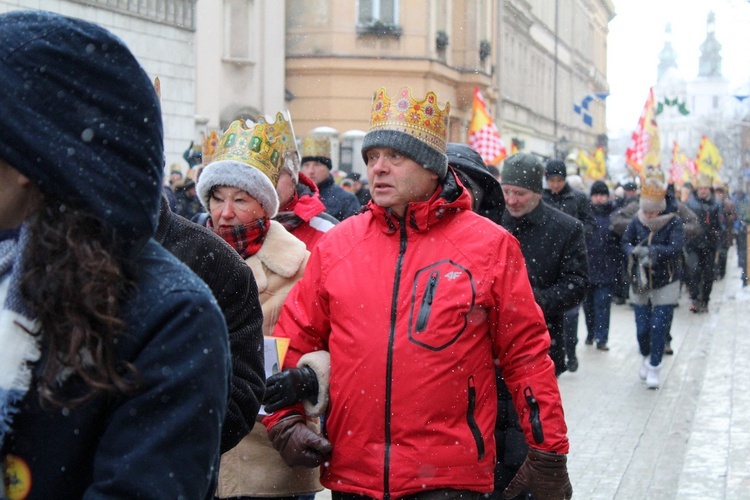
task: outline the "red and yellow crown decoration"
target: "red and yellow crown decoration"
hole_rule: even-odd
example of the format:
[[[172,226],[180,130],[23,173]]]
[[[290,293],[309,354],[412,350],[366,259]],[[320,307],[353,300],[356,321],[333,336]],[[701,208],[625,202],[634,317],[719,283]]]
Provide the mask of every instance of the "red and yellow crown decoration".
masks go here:
[[[409,87],[402,87],[394,98],[388,98],[385,87],[381,87],[377,92],[373,101],[369,131],[390,130],[406,133],[427,144],[440,152],[445,153],[447,141],[447,134],[450,111],[450,103],[446,102],[443,109],[439,108],[436,93],[429,91],[423,100],[417,100],[413,98]]]
[[[202,155],[202,161],[203,165],[207,165],[212,162],[212,159],[216,152],[219,142],[219,135],[217,131],[213,130],[207,135],[204,132],[204,138],[202,147],[201,151]]]
[[[253,166],[265,174],[275,187],[279,177],[281,165],[281,151],[278,141],[270,141],[267,130],[268,125],[263,123],[254,124],[250,129],[243,120],[235,120],[221,137],[212,161],[213,163],[225,160],[237,161]]]
[[[263,115],[259,116],[257,120],[259,124],[264,124],[268,140],[272,142],[276,142],[280,148],[282,156],[286,156],[290,152],[298,154],[296,139],[294,134],[290,116],[282,112],[278,112],[275,117],[275,121],[271,122],[269,118]]]
[[[331,146],[329,137],[318,135],[308,135],[303,140],[301,146],[301,155],[303,158],[308,157],[320,157],[331,158]]]
[[[643,171],[641,173],[641,197],[654,200],[664,199],[667,191],[667,181],[665,173],[661,168],[659,164],[653,162],[644,165]]]

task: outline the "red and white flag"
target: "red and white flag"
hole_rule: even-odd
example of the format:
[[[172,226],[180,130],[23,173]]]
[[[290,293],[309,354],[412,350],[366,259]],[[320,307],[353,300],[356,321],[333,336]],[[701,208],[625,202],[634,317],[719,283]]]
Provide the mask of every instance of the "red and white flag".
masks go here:
[[[660,158],[660,143],[656,118],[656,109],[653,88],[649,89],[649,95],[635,130],[632,135],[630,145],[626,151],[626,160],[628,165],[637,172],[642,172],[645,164],[651,164],[658,165]]]
[[[487,108],[484,100],[478,87],[475,87],[475,91],[472,108],[472,119],[469,127],[468,140],[468,145],[478,152],[486,165],[496,165],[504,159],[507,155],[507,151],[499,132]]]

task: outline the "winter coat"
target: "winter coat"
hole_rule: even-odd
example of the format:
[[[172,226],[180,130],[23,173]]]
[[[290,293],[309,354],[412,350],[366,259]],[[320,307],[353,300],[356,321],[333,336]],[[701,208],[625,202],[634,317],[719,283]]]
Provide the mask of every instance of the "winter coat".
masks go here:
[[[322,483],[329,489],[377,498],[395,498],[427,490],[445,488],[492,492],[495,451],[493,432],[496,416],[495,359],[503,369],[523,421],[527,441],[544,450],[566,453],[569,446],[552,364],[547,354],[549,339],[542,314],[534,300],[518,242],[501,227],[470,211],[470,198],[450,172],[443,186],[428,201],[408,204],[404,220],[372,202],[364,213],[351,218],[333,228],[313,251],[305,275],[289,294],[273,335],[292,339],[284,367],[295,367],[302,354],[323,349],[331,354],[330,406],[325,420],[327,435],[333,446],[332,456],[322,467]],[[524,391],[538,399],[542,434],[534,441]],[[293,410],[278,411],[264,421],[270,426]]]
[[[724,227],[721,220],[721,209],[712,194],[707,200],[698,198],[695,194],[688,199],[686,204],[695,214],[698,218],[700,230],[698,234],[686,240],[686,251],[715,251],[718,247],[720,238],[723,233]]]
[[[250,269],[235,250],[211,230],[197,225],[170,211],[165,198],[163,198],[155,240],[191,269],[209,286],[223,313],[228,327],[232,366],[231,388],[226,418],[222,428],[222,453],[236,446],[242,438],[248,434],[254,425],[263,397],[265,386],[262,328],[263,317],[258,296],[257,284]]]
[[[620,246],[620,237],[611,229],[610,216],[615,209],[614,203],[598,204],[591,203],[591,209],[595,224],[595,228],[592,233],[586,235],[586,246],[589,268],[589,282],[593,285],[613,285],[621,268],[623,256]]]
[[[520,241],[534,295],[543,312],[553,343],[550,353],[559,374],[565,371],[565,359],[563,332],[564,312],[578,305],[585,295],[588,285],[588,268],[583,227],[581,222],[566,214],[540,201],[539,205],[528,214],[520,218],[515,218],[507,211],[503,214],[502,225]]]
[[[684,235],[682,223],[679,216],[674,212],[666,211],[661,215],[673,213],[674,217],[663,227],[652,235],[650,230],[641,222],[637,216],[633,218],[621,239],[621,249],[629,256],[637,245],[645,241],[649,249],[650,266],[648,274],[652,289],[658,289],[680,279],[680,262],[684,241]]]
[[[287,496],[311,493],[322,490],[317,469],[291,468],[286,465],[279,454],[272,446],[265,427],[259,422],[249,434],[235,447],[222,455],[217,496],[221,498],[240,496]],[[292,285],[302,277],[310,254],[302,242],[288,233],[277,221],[271,221],[271,225],[259,251],[245,260],[252,271],[257,283],[263,315],[263,333],[267,336],[271,335],[282,305]]]
[[[135,365],[141,381],[134,393],[126,396],[100,396],[71,409],[41,408],[35,382],[23,399],[12,425],[13,430],[0,453],[0,458],[10,460],[27,473],[31,488],[29,499],[112,498],[149,498],[156,493],[163,498],[212,498],[215,484],[211,473],[218,465],[220,434],[228,399],[230,363],[226,324],[206,284],[152,239],[134,256],[137,265],[133,293],[122,309],[126,330],[117,343],[117,357]],[[72,375],[67,384],[71,392],[80,389],[81,379]],[[39,376],[43,361],[35,367],[35,377]]]
[[[338,224],[339,220],[325,212],[326,208],[320,198],[316,184],[304,174],[300,173],[296,189],[297,194],[289,204],[281,209],[275,218],[294,236],[304,243],[310,252],[317,242],[329,229]]]
[[[665,199],[667,207],[665,211],[667,213],[676,212],[683,224],[683,233],[686,240],[699,234],[700,232],[700,226],[696,214],[684,203],[678,200],[672,193],[668,191]],[[618,235],[622,236],[630,223],[637,213],[640,208],[637,197],[632,202],[614,211],[610,217],[610,221],[613,229]]]
[[[589,199],[585,193],[572,188],[566,182],[562,190],[557,193],[553,193],[550,189],[545,189],[543,193],[543,199],[546,204],[563,212],[575,218],[583,223],[585,233],[588,234],[594,230],[594,222],[590,207]]]
[[[360,209],[360,205],[355,195],[345,190],[334,181],[333,176],[329,174],[328,178],[318,185],[321,200],[325,206],[328,214],[340,221],[358,213]]]

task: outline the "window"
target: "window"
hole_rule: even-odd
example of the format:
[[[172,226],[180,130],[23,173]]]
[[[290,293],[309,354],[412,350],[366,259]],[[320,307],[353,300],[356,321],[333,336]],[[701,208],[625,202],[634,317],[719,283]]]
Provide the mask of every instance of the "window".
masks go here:
[[[231,61],[249,63],[255,60],[256,43],[254,39],[258,32],[254,25],[257,18],[254,0],[224,0],[224,58]]]
[[[378,23],[384,25],[394,26],[398,24],[398,0],[359,0],[358,21],[358,25],[369,26]]]

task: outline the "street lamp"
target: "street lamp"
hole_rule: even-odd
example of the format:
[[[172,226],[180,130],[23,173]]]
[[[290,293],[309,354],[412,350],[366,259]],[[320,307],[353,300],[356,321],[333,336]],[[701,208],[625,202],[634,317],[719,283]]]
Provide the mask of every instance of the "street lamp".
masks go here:
[[[563,135],[557,142],[555,146],[555,158],[564,161],[567,155],[569,147],[569,142],[566,136]]]

